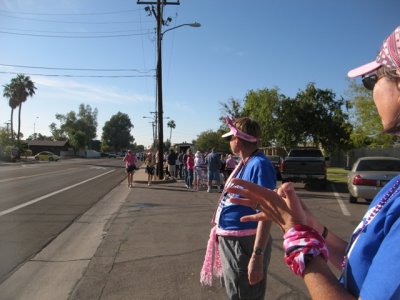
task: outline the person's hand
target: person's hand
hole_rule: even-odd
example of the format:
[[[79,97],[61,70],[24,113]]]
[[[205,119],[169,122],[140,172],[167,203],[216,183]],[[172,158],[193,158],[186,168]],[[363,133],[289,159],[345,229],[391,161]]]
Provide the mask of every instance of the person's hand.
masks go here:
[[[249,262],[248,267],[248,278],[250,285],[254,285],[261,281],[262,280],[264,276],[263,271],[263,255],[252,255]]]
[[[284,183],[278,190],[274,191],[241,179],[236,178],[232,180],[232,185],[226,191],[232,194],[237,194],[243,198],[231,198],[230,202],[262,210],[261,212],[256,214],[242,217],[240,221],[254,221],[271,220],[281,227],[284,232],[291,228],[296,224],[305,224],[310,226],[315,225],[307,223],[307,217],[311,214],[306,210],[304,205],[296,194],[292,183]],[[313,223],[314,217],[309,222]]]

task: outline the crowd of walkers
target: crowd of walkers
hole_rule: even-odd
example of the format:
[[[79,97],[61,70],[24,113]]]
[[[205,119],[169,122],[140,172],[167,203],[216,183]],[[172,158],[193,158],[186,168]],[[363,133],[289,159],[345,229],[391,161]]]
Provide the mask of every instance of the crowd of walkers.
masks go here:
[[[163,157],[163,170],[165,174],[165,179],[182,180],[186,188],[196,190],[194,191],[206,190],[210,192],[215,189],[220,192],[225,182],[237,164],[239,160],[230,154],[225,154],[217,151],[213,148],[210,152],[203,153],[199,151],[194,152],[190,147],[186,150],[179,153],[172,149],[165,153]],[[155,177],[159,177],[157,168],[158,162],[158,154],[148,150],[144,155],[145,167],[145,171],[148,175],[148,185],[150,186]]]

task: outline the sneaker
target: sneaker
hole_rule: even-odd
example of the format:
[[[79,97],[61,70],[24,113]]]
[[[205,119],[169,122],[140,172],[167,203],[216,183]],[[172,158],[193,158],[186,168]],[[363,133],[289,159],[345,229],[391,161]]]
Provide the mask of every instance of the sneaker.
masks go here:
[[[185,187],[188,188],[190,187],[186,184]]]

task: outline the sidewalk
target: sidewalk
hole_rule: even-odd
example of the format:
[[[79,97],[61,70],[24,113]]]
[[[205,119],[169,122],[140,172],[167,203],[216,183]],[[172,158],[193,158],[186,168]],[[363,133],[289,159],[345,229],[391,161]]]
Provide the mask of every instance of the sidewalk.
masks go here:
[[[202,287],[199,279],[210,229],[210,223],[219,195],[216,191],[209,193],[202,191],[196,192],[185,188],[183,181],[157,181],[151,186],[147,186],[147,175],[141,167],[134,176],[135,184],[118,213],[110,223],[103,241],[69,299],[208,299],[226,299],[226,292],[216,280],[213,287]],[[309,299],[307,292],[302,280],[293,276],[283,262],[281,231],[275,227],[272,235],[280,238],[274,242],[268,277],[267,299]]]

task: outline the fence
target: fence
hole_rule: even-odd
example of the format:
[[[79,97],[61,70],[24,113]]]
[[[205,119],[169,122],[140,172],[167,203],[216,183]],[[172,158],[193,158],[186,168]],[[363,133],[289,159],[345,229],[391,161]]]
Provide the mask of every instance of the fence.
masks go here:
[[[393,147],[391,148],[379,149],[377,148],[373,149],[365,148],[355,149],[348,152],[342,152],[344,151],[336,152],[331,154],[329,162],[329,166],[336,167],[351,167],[356,160],[361,157],[370,156],[380,156],[393,157],[400,158],[400,147]]]

